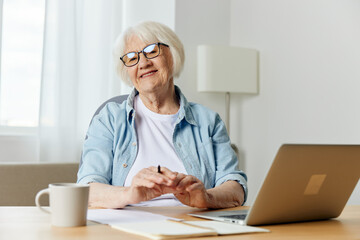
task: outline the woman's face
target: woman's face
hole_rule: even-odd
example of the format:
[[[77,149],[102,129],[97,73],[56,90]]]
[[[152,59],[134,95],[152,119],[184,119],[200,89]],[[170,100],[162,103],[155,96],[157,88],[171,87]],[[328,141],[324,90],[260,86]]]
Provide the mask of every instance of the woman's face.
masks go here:
[[[160,45],[160,55],[151,59],[147,59],[141,52],[139,62],[134,66],[130,67],[126,67],[127,72],[134,86],[139,92],[140,94],[149,93],[154,93],[163,91],[173,84],[172,68],[173,66],[172,56],[168,47]],[[136,52],[140,51],[150,43],[143,43],[140,39],[136,37],[132,37],[127,44],[126,47],[125,53],[136,51]]]

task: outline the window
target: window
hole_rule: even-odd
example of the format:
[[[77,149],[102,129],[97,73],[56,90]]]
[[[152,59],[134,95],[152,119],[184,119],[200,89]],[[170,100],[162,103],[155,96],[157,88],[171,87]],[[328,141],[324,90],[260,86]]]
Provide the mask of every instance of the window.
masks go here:
[[[45,0],[3,0],[3,8],[1,13],[2,21],[0,47],[1,58],[0,59],[1,66],[0,83],[0,127],[38,127],[42,62],[43,40],[45,12]]]

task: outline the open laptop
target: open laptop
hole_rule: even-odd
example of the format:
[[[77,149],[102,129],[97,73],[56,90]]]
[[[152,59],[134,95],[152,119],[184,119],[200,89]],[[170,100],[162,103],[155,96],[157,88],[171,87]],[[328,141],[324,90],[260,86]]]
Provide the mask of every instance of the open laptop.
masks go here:
[[[228,211],[224,210],[216,211],[209,211],[194,213],[189,215],[213,220],[224,221],[246,225],[262,225],[327,219],[339,216],[345,206],[359,179],[360,173],[360,145],[312,145],[284,144],[280,148],[264,181],[260,189],[252,206],[249,210]]]

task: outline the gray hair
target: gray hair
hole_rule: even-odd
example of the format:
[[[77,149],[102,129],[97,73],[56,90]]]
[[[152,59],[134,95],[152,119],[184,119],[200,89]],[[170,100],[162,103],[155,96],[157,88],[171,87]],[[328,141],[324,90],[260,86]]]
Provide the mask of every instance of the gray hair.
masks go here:
[[[145,43],[149,44],[157,42],[161,42],[169,45],[172,57],[173,63],[173,67],[172,71],[173,77],[179,77],[184,65],[185,56],[183,44],[175,33],[175,32],[165,25],[157,22],[147,21],[139,24],[133,27],[128,28],[125,32],[118,37],[115,44],[113,52],[116,71],[119,77],[124,81],[130,85],[133,85],[127,73],[126,68],[120,59],[125,53],[126,45],[131,38],[131,37],[135,36]]]

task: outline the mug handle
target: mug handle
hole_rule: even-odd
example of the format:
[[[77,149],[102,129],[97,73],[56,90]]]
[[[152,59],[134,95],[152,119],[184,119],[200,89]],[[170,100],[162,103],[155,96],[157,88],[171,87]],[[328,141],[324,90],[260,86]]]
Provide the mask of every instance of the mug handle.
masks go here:
[[[47,189],[44,189],[40,191],[36,194],[35,202],[37,207],[44,212],[51,214],[49,213],[52,213],[48,210],[43,208],[42,207],[39,202],[41,195],[46,194],[50,194],[49,189],[50,188],[45,188]]]

